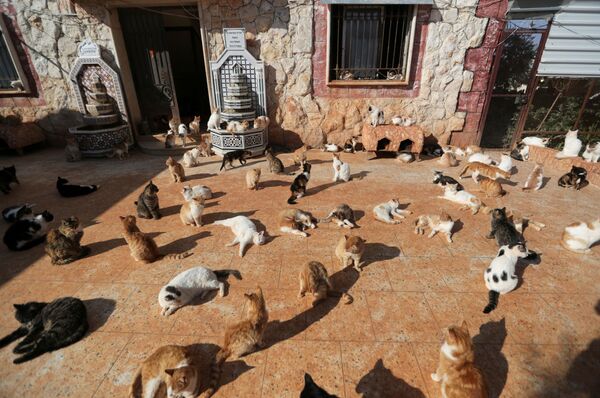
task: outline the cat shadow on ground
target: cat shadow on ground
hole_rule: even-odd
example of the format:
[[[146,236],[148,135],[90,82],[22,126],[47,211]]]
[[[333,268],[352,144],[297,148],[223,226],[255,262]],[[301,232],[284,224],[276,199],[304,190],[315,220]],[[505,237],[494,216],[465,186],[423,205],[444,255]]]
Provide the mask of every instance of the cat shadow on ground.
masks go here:
[[[464,224],[460,219],[456,219],[455,221],[454,219],[454,224],[451,232],[452,232],[453,235],[459,232],[464,228]]]
[[[210,200],[218,199],[226,195],[226,193],[221,191],[216,191],[218,192],[213,192],[212,195],[211,199],[207,199]]]
[[[363,268],[371,264],[375,263],[379,261],[389,260],[400,256],[401,252],[399,248],[394,246],[389,246],[382,243],[373,243],[365,242],[365,249],[362,258],[363,264]]]
[[[354,181],[358,180],[358,181],[362,180],[371,172],[366,170],[364,170],[357,173],[351,175],[351,181]]]
[[[307,330],[309,326],[319,321],[326,316],[340,303],[341,297],[330,297],[319,302],[289,319],[284,321],[276,320],[271,320],[267,326],[264,339],[266,343],[265,348],[271,347],[278,343],[294,337]],[[329,278],[335,292],[348,293],[351,288],[358,280],[359,272],[352,268],[346,268],[331,274]],[[298,299],[298,306],[308,302],[308,300]],[[310,299],[310,293],[306,296]]]
[[[187,175],[186,175],[184,183],[185,182],[186,183],[191,181],[208,178],[218,175],[215,173],[197,173],[199,174]]]
[[[362,398],[383,398],[387,397],[392,398],[400,397],[405,398],[425,398],[425,394],[419,389],[412,386],[402,379],[395,376],[384,364],[382,359],[378,359],[373,368],[365,375],[361,378],[356,387],[355,392],[362,394]]]
[[[120,246],[126,245],[126,242],[124,238],[115,238],[113,239],[109,239],[104,241],[89,243],[91,244],[85,244],[85,246],[89,247],[91,251],[87,258],[96,256],[101,254],[112,250]]]
[[[230,212],[217,212],[205,214],[204,213],[202,219],[204,224],[211,224],[219,220],[223,220],[237,216],[241,215],[248,217],[253,215],[257,210],[249,210],[251,211],[238,212],[234,213]]]
[[[276,180],[268,180],[264,181],[259,182],[259,189],[271,188],[274,187],[288,186],[292,183],[288,181]]]
[[[365,215],[365,212],[362,210],[353,210],[355,221],[357,222],[362,219]],[[359,227],[358,224],[357,227]]]
[[[507,336],[506,322],[504,318],[498,321],[490,321],[481,325],[479,329],[479,334],[473,337],[473,347],[475,354],[475,363],[478,369],[482,371],[487,384],[489,398],[496,398],[500,397],[507,381],[509,366],[506,356],[501,352]]]
[[[502,184],[502,185],[506,185],[514,187],[518,185],[519,183],[516,181],[509,180],[504,178],[499,178],[496,180]]]
[[[102,327],[108,320],[116,308],[116,301],[111,299],[101,298],[93,298],[95,299],[83,300],[83,301],[86,308],[89,327],[88,333],[92,333]]]
[[[170,216],[172,215],[179,214],[182,204],[177,204],[179,205],[173,205],[165,208],[161,208],[160,211],[161,216],[164,217]],[[183,203],[183,196],[182,198],[181,197]]]
[[[320,192],[324,191],[329,188],[334,186],[340,184],[339,182],[330,182],[318,186],[312,187],[307,190],[307,196],[310,195],[315,195]]]
[[[531,264],[535,269],[542,261],[542,253],[536,252],[536,256],[531,259],[520,259],[517,263],[515,269],[515,273],[518,278],[518,284],[514,290],[519,290],[524,283],[525,279],[524,275],[526,270]]]
[[[159,248],[160,252],[164,254],[173,253],[182,253],[194,249],[197,245],[197,241],[203,238],[205,238],[212,235],[209,231],[202,231],[195,234],[182,238],[178,239],[167,244]],[[188,228],[192,231],[196,230],[196,227],[186,226]]]
[[[542,179],[542,183],[540,187],[540,189],[541,189],[545,188],[551,179],[551,177],[543,177]]]

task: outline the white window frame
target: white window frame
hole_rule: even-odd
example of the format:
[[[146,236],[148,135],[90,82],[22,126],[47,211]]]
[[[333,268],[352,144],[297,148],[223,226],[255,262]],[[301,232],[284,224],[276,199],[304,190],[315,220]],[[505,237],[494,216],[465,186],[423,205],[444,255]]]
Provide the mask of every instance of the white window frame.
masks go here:
[[[30,88],[27,77],[21,65],[19,57],[15,47],[14,46],[8,30],[4,21],[4,14],[0,12],[0,30],[2,33],[2,37],[4,41],[9,52],[9,55],[14,66],[20,81],[23,89],[13,88],[0,88],[0,94],[26,94],[30,93]]]

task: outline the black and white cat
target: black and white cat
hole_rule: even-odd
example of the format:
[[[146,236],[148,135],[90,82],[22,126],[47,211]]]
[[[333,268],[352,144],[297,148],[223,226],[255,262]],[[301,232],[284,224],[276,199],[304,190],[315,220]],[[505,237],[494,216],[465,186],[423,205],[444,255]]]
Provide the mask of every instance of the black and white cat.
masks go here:
[[[35,215],[32,218],[19,220],[12,224],[7,230],[4,236],[3,241],[10,250],[17,251],[26,250],[39,244],[44,242],[45,236],[49,229],[49,224],[54,218],[52,214],[47,211]]]
[[[192,301],[195,297],[199,297],[203,298],[207,293],[213,290],[219,290],[219,297],[225,296],[225,284],[217,279],[220,278],[225,278],[231,274],[241,281],[242,277],[238,270],[211,270],[202,266],[198,266],[187,270],[177,275],[165,286],[160,291],[158,297],[158,302],[162,309],[161,313],[164,317],[172,314],[180,308]]]
[[[489,291],[489,301],[483,312],[487,314],[492,311],[497,307],[499,295],[508,293],[514,290],[518,283],[518,278],[515,272],[516,264],[520,258],[526,258],[529,253],[523,244],[515,244],[501,246],[496,257],[492,261],[490,265],[484,272],[484,280],[486,287]]]
[[[434,171],[434,176],[432,182],[432,183],[442,187],[443,188],[447,185],[456,185],[456,191],[460,191],[464,190],[464,188],[458,181],[453,178],[449,176],[445,176],[442,172],[438,171]]]
[[[98,185],[83,185],[69,184],[67,179],[62,178],[58,176],[56,187],[61,196],[66,197],[74,197],[81,196],[89,194],[98,190],[100,186]]]
[[[306,193],[307,184],[310,179],[311,164],[306,161],[303,165],[303,170],[301,174],[296,177],[290,187],[291,195],[286,202],[289,204],[295,204],[297,199],[303,197]]]
[[[33,217],[32,208],[36,205],[27,203],[26,204],[20,205],[11,206],[6,208],[2,211],[2,216],[5,221],[9,223],[13,223],[21,219],[29,219]]]

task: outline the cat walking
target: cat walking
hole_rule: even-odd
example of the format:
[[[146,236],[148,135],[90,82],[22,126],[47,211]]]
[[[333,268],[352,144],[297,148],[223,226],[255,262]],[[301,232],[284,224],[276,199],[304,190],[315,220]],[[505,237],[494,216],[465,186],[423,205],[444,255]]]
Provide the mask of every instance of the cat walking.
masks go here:
[[[229,168],[233,168],[233,161],[238,160],[241,166],[246,164],[246,158],[252,155],[250,151],[242,150],[235,150],[224,154],[221,166],[219,170],[226,169],[226,164],[228,164]]]
[[[564,229],[561,239],[561,245],[565,248],[573,252],[580,253],[590,253],[591,251],[590,247],[600,240],[600,218],[590,222],[577,222],[571,224]]]

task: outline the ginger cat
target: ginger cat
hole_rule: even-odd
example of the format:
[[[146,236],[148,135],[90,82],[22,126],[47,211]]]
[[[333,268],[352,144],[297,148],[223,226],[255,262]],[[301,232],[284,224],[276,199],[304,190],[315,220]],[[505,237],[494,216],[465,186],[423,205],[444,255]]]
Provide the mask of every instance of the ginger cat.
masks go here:
[[[466,165],[463,169],[459,175],[460,178],[466,178],[467,173],[471,174],[472,178],[476,183],[476,171],[480,175],[493,179],[501,178],[510,179],[511,175],[510,173],[500,169],[497,167],[489,165],[479,162],[473,162]]]
[[[313,296],[312,306],[323,300],[327,297],[342,297],[346,305],[352,303],[353,299],[348,293],[341,293],[333,291],[333,288],[329,279],[327,271],[323,264],[316,261],[309,261],[299,273],[300,288],[298,297],[300,298],[304,297],[307,292]]]
[[[591,251],[590,247],[600,240],[600,218],[590,222],[576,222],[571,224],[564,229],[561,240],[561,245],[572,252],[581,253],[590,253]]]
[[[311,214],[298,209],[286,209],[279,213],[279,228],[281,232],[293,234],[305,237],[309,236],[304,230],[308,228],[314,229],[316,226],[313,221],[313,218]]]
[[[340,239],[336,247],[335,252],[336,256],[340,262],[342,268],[344,268],[352,265],[357,271],[361,271],[363,266],[361,259],[365,249],[365,240],[357,236],[353,236],[343,235]]]
[[[136,224],[136,217],[131,215],[126,216],[119,216],[123,226],[123,236],[129,247],[132,256],[136,261],[140,261],[147,264],[164,258],[173,259],[182,259],[192,255],[192,253],[187,252],[175,254],[170,254],[164,255],[160,253],[154,240],[149,236],[140,231]]]
[[[479,191],[483,193],[488,197],[493,198],[497,198],[502,196],[506,193],[503,189],[501,184],[497,181],[493,179],[479,175],[477,175],[476,179],[479,186]]]
[[[225,333],[223,347],[217,353],[211,369],[211,376],[208,389],[200,397],[207,398],[214,394],[218,385],[223,363],[229,358],[236,360],[243,356],[251,353],[255,351],[263,345],[262,339],[268,320],[268,314],[262,290],[258,285],[256,293],[245,293],[246,303],[246,312],[245,319],[235,324],[228,327]]]
[[[259,168],[255,168],[250,170],[246,173],[246,185],[248,189],[253,190],[258,190],[259,188],[259,182],[261,174],[261,169]]]
[[[415,223],[415,234],[423,235],[426,227],[430,227],[431,231],[427,238],[431,238],[437,234],[437,232],[441,232],[445,235],[448,242],[452,244],[452,231],[454,224],[454,222],[448,214],[444,212],[438,215],[423,215],[419,216]]]
[[[204,206],[205,200],[201,195],[197,197],[193,197],[186,201],[182,206],[180,210],[180,219],[184,225],[189,225],[199,227],[203,225],[202,219],[202,215],[204,210]],[[185,190],[181,193],[185,195]]]
[[[174,182],[181,182],[185,181],[185,172],[183,166],[172,158],[173,157],[169,157],[166,162],[166,164],[168,167]]]
[[[440,360],[436,372],[431,374],[431,378],[435,381],[441,383],[441,392],[443,397],[448,398],[488,398],[487,386],[481,371],[474,365],[474,353],[471,339],[466,322],[463,322],[462,326],[450,326],[446,331],[445,339],[440,351]]]
[[[523,191],[534,190],[539,190],[543,183],[543,165],[540,163],[536,163],[536,165],[532,171],[527,178],[522,188]]]
[[[458,162],[454,153],[450,152],[444,152],[440,158],[437,162],[440,166],[445,167],[453,167],[458,166]]]
[[[194,398],[200,385],[198,369],[194,363],[190,352],[186,347],[174,345],[167,345],[160,348],[144,360],[138,371],[130,388],[129,393],[129,398],[154,397],[158,397],[161,389],[163,393],[166,387],[167,397],[190,398]]]

